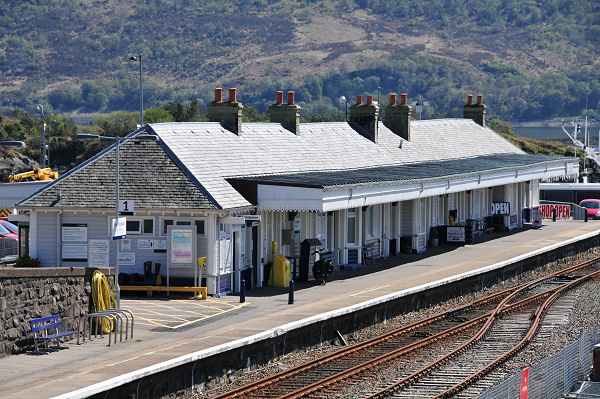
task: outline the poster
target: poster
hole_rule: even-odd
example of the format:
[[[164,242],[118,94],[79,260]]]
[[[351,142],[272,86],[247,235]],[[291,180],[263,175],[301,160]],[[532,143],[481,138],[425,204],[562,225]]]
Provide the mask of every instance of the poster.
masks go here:
[[[118,258],[118,265],[121,266],[135,266],[135,253],[133,252],[120,252]]]
[[[121,240],[120,241],[120,250],[123,251],[130,251],[131,249],[131,239],[123,239]]]
[[[88,257],[88,247],[87,243],[76,243],[72,244],[62,244],[62,261],[87,261]]]
[[[167,248],[167,240],[155,239],[153,243],[153,246],[154,250],[166,250]]]
[[[119,218],[115,220],[113,218],[113,225],[112,234],[113,240],[118,240],[122,239],[126,237],[126,218],[124,217],[119,217]]]
[[[62,241],[65,242],[71,241],[72,242],[87,242],[87,224],[62,224]]]
[[[140,249],[149,249],[149,250],[153,249],[153,240],[151,239],[138,239],[137,244],[137,248]]]
[[[194,262],[193,255],[193,234],[190,228],[179,229],[177,228],[173,228],[171,238],[171,263],[180,263],[189,264]]]
[[[463,227],[447,227],[447,242],[465,242],[465,228]]]
[[[88,266],[96,268],[105,267],[109,267],[109,257],[110,253],[109,246],[109,240],[93,239],[95,240],[89,240],[88,245],[88,249],[89,253],[88,258]]]

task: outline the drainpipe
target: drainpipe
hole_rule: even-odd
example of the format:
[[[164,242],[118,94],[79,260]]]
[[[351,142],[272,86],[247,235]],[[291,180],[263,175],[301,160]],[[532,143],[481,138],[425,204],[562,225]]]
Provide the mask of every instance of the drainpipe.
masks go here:
[[[56,266],[58,267],[62,266],[61,261],[61,249],[62,245],[61,240],[62,240],[61,227],[61,218],[62,210],[59,210],[56,215]]]
[[[216,266],[217,270],[217,274],[215,292],[215,297],[218,298],[220,297],[220,251],[221,247],[220,232],[220,223],[219,219],[220,219],[218,215],[215,215],[216,229],[216,236],[217,248],[216,252],[217,252],[216,256],[217,264]]]

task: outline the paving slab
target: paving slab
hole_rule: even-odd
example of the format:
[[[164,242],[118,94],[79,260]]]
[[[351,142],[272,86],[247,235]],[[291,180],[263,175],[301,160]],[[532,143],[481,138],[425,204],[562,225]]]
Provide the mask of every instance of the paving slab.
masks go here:
[[[304,283],[296,284],[295,304],[288,305],[287,289],[267,287],[247,292],[245,305],[241,308],[237,295],[210,299],[213,307],[230,308],[234,310],[202,319],[189,311],[197,307],[197,303],[188,303],[179,310],[189,314],[182,319],[193,322],[179,328],[139,324],[135,326],[134,339],[107,348],[105,338],[77,345],[75,341],[66,342],[67,349],[40,356],[25,354],[0,358],[0,398],[18,398],[77,397],[102,384],[115,383],[127,373],[149,372],[154,368],[166,367],[182,356],[215,351],[240,339],[257,339],[257,335],[274,329],[301,323],[308,318],[350,306],[359,306],[367,301],[418,287],[520,257],[525,257],[563,242],[600,234],[600,221],[558,221],[546,223],[541,230],[530,229],[508,234],[494,233],[492,240],[460,247],[444,247],[428,251],[425,255],[405,254],[381,260],[365,268],[354,270],[343,270],[324,286]],[[177,314],[177,301],[169,301],[161,298],[141,300],[122,298],[122,308],[143,306],[145,302],[167,307],[172,314]]]

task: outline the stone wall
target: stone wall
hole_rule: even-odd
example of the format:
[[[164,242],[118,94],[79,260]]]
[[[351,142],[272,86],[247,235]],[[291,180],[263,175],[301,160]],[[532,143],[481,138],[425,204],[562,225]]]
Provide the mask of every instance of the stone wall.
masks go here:
[[[68,330],[76,330],[79,319],[82,315],[91,312],[91,282],[93,273],[96,269],[77,267],[62,267],[60,268],[0,268],[0,357],[24,352],[32,348],[33,342],[30,324],[30,319],[56,314],[61,314],[63,322],[63,329]],[[114,276],[112,269],[99,269],[107,276]]]

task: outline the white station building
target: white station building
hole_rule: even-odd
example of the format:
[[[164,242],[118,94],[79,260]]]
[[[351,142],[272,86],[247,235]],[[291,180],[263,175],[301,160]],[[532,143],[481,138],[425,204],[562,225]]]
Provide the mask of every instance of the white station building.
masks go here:
[[[201,278],[211,294],[239,291],[242,278],[250,288],[264,284],[264,265],[273,260],[271,241],[277,242],[280,254],[297,259],[301,241],[316,237],[324,248],[333,250],[335,264],[361,265],[366,246],[385,257],[402,251],[424,252],[433,227],[445,233],[447,226],[468,226],[474,236],[494,227],[508,230],[521,227],[539,206],[539,186],[540,180],[578,175],[578,159],[527,154],[485,126],[485,104],[469,96],[462,119],[412,120],[412,109],[403,93],[399,101],[391,94],[383,122],[379,120],[379,108],[368,95],[365,104],[361,95],[350,109],[350,122],[299,123],[300,108],[294,101],[294,92],[288,92],[287,102],[283,102],[283,92],[277,92],[276,101],[269,109],[270,123],[242,123],[242,104],[237,102],[235,89],[229,89],[229,101],[223,101],[221,89],[215,89],[215,101],[209,105],[209,122],[147,124],[135,131],[120,146],[119,198],[122,210],[127,205],[126,239],[111,241],[111,228],[115,215],[115,145],[111,146],[17,204],[18,214],[11,217],[29,232],[28,255],[39,258],[44,266],[113,266],[118,261],[120,273],[143,273],[145,262],[161,263],[161,275],[168,273],[172,279],[190,279],[197,273],[196,258],[207,257]],[[191,233],[191,246],[187,246],[175,235],[186,229]],[[142,135],[157,136],[157,141],[135,139]]]

